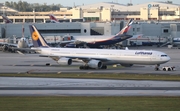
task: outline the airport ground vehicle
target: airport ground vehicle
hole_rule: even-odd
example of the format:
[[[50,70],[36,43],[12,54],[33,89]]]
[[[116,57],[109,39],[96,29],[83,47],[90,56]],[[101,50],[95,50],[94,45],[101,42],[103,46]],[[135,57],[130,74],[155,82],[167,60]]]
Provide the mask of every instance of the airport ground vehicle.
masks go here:
[[[166,71],[175,71],[176,70],[174,66],[165,66],[161,68],[163,69],[161,70]]]

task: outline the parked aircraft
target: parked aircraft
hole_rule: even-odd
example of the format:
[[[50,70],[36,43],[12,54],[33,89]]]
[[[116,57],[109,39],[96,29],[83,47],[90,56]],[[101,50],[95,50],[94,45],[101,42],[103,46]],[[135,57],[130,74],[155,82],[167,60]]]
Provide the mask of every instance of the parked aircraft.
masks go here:
[[[13,23],[7,16],[3,15],[2,16],[2,17],[6,24],[7,23]]]
[[[31,44],[29,44],[28,39],[24,38],[20,38],[19,40],[18,38],[18,43],[16,44],[17,43],[12,43],[0,42],[1,47],[2,45],[2,49],[3,51],[7,51],[14,52],[16,50],[23,50],[27,48],[29,48],[33,45]]]
[[[24,49],[29,48],[33,46],[34,45],[30,44],[28,39],[24,37],[24,26],[22,26],[22,37],[18,39],[16,38],[11,38],[13,39],[9,38],[7,38],[15,42],[18,41],[17,45],[16,43],[14,43],[0,42],[1,47],[2,45],[2,50],[5,51],[9,51],[14,52],[16,50],[26,50]]]
[[[120,64],[123,66],[132,66],[133,64],[152,65],[157,65],[154,70],[159,70],[159,65],[168,62],[171,58],[166,54],[162,52],[158,51],[148,50],[125,50],[105,49],[92,49],[86,48],[88,49],[82,48],[57,48],[49,47],[47,43],[43,37],[38,31],[36,27],[34,25],[30,25],[29,27],[34,47],[30,49],[37,51],[35,52],[40,53],[39,57],[49,57],[56,61],[57,61],[58,64],[63,65],[71,65],[73,61],[80,60],[84,62],[84,65],[79,67],[81,69],[87,69],[91,68],[96,69],[106,69],[107,65],[111,65]]]
[[[99,48],[101,46],[113,45],[127,39],[138,35],[131,36],[126,34],[130,28],[133,22],[133,19],[130,19],[127,23],[126,25],[120,32],[115,35],[109,36],[103,36],[105,35],[99,36],[74,36],[66,35],[64,36],[62,42],[61,40],[60,44],[63,48],[64,46],[67,47],[71,48],[78,47],[84,47],[95,48]],[[59,23],[58,19],[56,19],[56,17],[52,14],[50,14],[50,19],[52,23]]]
[[[133,22],[133,19],[130,19],[122,30],[115,35],[110,36],[106,36],[102,35],[103,36],[67,36],[63,37],[63,39],[60,44],[62,45],[63,43],[65,46],[66,47],[79,47],[83,46],[91,48],[97,48],[101,46],[109,45],[113,45],[120,42],[132,37],[133,37],[132,35],[128,35],[127,33],[129,29],[130,29]]]

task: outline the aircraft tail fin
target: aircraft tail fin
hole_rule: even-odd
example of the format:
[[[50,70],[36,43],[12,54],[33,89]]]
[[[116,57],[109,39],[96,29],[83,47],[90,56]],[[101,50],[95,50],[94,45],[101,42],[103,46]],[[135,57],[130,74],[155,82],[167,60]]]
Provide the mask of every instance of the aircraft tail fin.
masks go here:
[[[50,20],[52,23],[59,23],[58,19],[52,14],[49,14]]]
[[[49,47],[47,43],[43,37],[39,32],[37,29],[34,25],[29,25],[30,31],[31,36],[34,47]]]
[[[6,24],[7,23],[12,23],[12,22],[7,16],[3,15],[2,16],[2,17]]]
[[[122,30],[118,33],[116,35],[126,34],[131,27],[132,24],[134,20],[132,19],[130,19]]]

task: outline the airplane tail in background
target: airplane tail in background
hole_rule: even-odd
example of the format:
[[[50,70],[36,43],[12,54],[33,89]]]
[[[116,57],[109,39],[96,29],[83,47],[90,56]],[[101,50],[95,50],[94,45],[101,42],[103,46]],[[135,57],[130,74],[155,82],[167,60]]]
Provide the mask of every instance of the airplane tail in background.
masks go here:
[[[7,16],[3,15],[2,16],[2,17],[6,24],[7,23],[13,23]]]
[[[122,30],[118,33],[116,35],[126,34],[130,28],[134,20],[132,19],[130,19]]]
[[[52,14],[50,14],[49,17],[50,17],[50,21],[53,23],[59,23],[58,19]]]
[[[39,32],[37,29],[34,25],[29,25],[30,31],[31,36],[34,47],[49,47],[47,43],[43,37]]]

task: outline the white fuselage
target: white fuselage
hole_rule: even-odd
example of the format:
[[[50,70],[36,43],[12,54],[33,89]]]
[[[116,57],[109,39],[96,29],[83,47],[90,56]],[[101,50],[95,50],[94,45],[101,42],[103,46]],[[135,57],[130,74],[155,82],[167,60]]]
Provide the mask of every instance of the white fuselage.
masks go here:
[[[114,36],[116,35],[103,36],[105,35],[101,36],[103,35],[98,35],[100,36],[74,36],[75,41],[76,40],[81,41],[88,43],[98,41],[102,41],[107,40],[113,37]]]
[[[28,40],[24,38],[22,38],[18,41],[17,48],[28,48],[29,47],[28,42]]]
[[[41,50],[39,53],[46,55],[62,57],[73,58],[87,58],[91,59],[100,60],[102,61],[104,65],[119,64],[136,64],[149,65],[162,64],[168,62],[170,59],[170,57],[166,54],[162,52],[149,50],[121,50],[103,49],[83,49],[65,48],[37,48]]]
[[[114,37],[115,36],[117,35],[98,35],[94,36],[96,35],[92,35],[90,36],[72,36],[72,40],[75,41],[79,41],[87,43],[91,43],[99,41],[105,41],[110,39]],[[130,38],[132,38],[142,37],[142,34],[137,34],[139,35],[134,35]],[[63,37],[67,38],[63,41],[71,41],[67,39],[69,37],[67,35]]]

